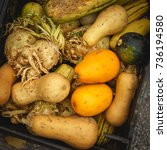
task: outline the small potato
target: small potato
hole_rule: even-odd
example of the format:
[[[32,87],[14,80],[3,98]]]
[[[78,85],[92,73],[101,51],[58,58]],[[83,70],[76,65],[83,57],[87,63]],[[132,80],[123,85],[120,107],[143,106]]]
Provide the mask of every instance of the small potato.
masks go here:
[[[50,73],[45,75],[38,79],[36,79],[25,84],[21,82],[14,84],[12,88],[12,98],[15,104],[16,103],[18,105],[26,105],[35,101],[39,100],[43,100],[48,102],[55,103],[59,102],[63,100],[68,96],[70,89],[70,81],[67,79],[62,75],[54,72],[55,73]]]

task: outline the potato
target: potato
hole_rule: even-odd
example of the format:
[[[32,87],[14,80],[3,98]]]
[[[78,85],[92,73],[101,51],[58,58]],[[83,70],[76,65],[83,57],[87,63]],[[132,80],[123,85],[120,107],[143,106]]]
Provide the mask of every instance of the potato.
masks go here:
[[[12,90],[12,98],[15,104],[16,103],[18,105],[26,105],[35,101],[39,100],[43,100],[48,102],[55,103],[59,102],[65,99],[69,93],[70,89],[70,81],[63,76],[63,75],[56,73],[53,72],[45,75],[39,78],[29,82],[25,83],[20,82],[13,85]]]
[[[63,33],[65,33],[73,30],[79,27],[80,25],[80,24],[79,20],[74,20],[72,21],[61,24],[60,23],[60,27]]]
[[[16,78],[16,76],[14,71],[10,65],[6,63],[7,64],[2,65],[0,68],[0,105],[2,105],[6,103],[7,103],[8,100],[10,96],[12,84],[15,82]]]
[[[128,22],[128,17],[126,11],[122,6],[118,5],[111,5],[111,6],[105,9],[101,12],[100,12],[95,21],[86,32],[85,32],[83,36],[83,40],[90,46],[92,46],[96,44],[99,40],[105,36],[110,35],[112,35],[121,32],[127,24]]]
[[[33,116],[28,125],[28,130],[29,128],[30,132],[38,136],[59,140],[64,142],[77,149],[88,149],[92,147],[96,142],[98,135],[98,126],[96,122],[93,118],[87,117],[73,116],[67,117],[63,117],[51,115],[36,115],[38,116]]]

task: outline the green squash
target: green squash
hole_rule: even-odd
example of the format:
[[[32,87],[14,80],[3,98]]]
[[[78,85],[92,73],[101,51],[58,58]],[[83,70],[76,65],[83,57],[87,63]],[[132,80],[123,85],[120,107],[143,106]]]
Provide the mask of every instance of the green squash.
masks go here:
[[[108,143],[109,141],[109,140],[106,136],[105,138],[105,133],[108,134],[112,134],[114,131],[114,127],[112,125],[111,126],[107,120],[106,121],[105,114],[103,113],[101,113],[95,117],[95,119],[97,122],[99,130],[98,131],[98,138],[96,144],[97,145],[102,146]]]
[[[135,65],[142,66],[148,63],[149,59],[149,45],[147,40],[143,35],[136,33],[132,32],[128,32],[120,37],[116,46],[116,51],[120,60],[124,62],[125,64],[130,65]]]

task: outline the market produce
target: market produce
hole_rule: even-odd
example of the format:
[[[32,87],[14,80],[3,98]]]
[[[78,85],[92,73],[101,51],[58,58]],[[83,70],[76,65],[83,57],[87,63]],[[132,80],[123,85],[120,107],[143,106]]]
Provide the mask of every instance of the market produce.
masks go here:
[[[42,17],[43,13],[43,9],[41,5],[38,3],[33,2],[29,2],[25,4],[22,9],[21,16],[24,17],[29,16],[34,17],[38,18],[37,19]]]
[[[82,116],[94,116],[102,112],[108,108],[112,101],[113,95],[111,88],[105,84],[91,84],[89,85],[83,85],[78,87],[73,93],[71,99],[71,104],[75,112]]]
[[[57,73],[49,73],[39,78],[25,84],[21,82],[19,82],[13,85],[12,90],[12,96],[13,102],[17,104],[18,105],[26,105],[38,100],[43,100],[52,103],[57,103],[65,99],[68,95],[70,91],[70,84],[69,80],[62,75]]]
[[[110,35],[116,34],[120,32],[124,29],[128,22],[128,17],[125,9],[120,5],[111,5],[111,6],[107,8],[100,12],[95,21],[88,29],[84,34],[83,36],[83,40],[90,46],[92,46],[96,44],[99,40],[105,36]]]
[[[137,87],[138,79],[135,73],[129,68],[126,72],[122,72],[118,77],[116,85],[116,93],[113,101],[109,108],[107,109],[106,114],[106,118],[108,122],[112,125],[116,127],[119,126],[121,126],[127,121],[130,109],[131,104]]]
[[[32,118],[28,124],[28,127],[31,133],[35,134],[35,135],[53,139],[59,140],[64,142],[68,144],[77,149],[88,149],[92,147],[96,142],[98,135],[98,127],[96,122],[93,118],[76,116],[65,117],[61,117],[53,115],[39,115],[32,117]]]
[[[132,23],[131,22],[139,19],[148,12],[149,8],[149,4],[147,0],[138,0],[136,1],[132,1],[131,3],[127,3],[124,7],[126,9],[128,17],[128,23]]]
[[[150,20],[146,18],[143,18],[132,22],[127,25],[123,31],[117,34],[116,34],[113,36],[112,37],[110,41],[110,45],[112,49],[115,49],[117,43],[121,36],[125,34],[125,33],[132,32],[138,33],[144,36],[149,33],[150,29]]]
[[[105,49],[101,49],[99,50],[95,50],[90,52],[76,65],[75,70],[75,71],[78,75],[78,80],[79,82],[88,83],[101,83],[106,82],[114,78],[118,73],[120,69],[120,62],[117,56],[113,51]]]
[[[54,0],[49,0],[45,6],[45,11],[48,16],[48,17],[52,18],[53,21],[57,23],[62,23],[74,20],[86,15],[88,15],[95,12],[99,11],[109,6],[115,2],[117,1],[115,0],[99,0],[101,1],[93,0],[88,0],[84,1],[82,0],[78,0],[77,2],[77,4],[75,0],[71,0],[71,1],[67,3],[66,1]]]
[[[116,46],[116,50],[118,55],[120,59],[121,60],[126,64],[132,65],[133,64],[140,66],[146,65],[146,64],[149,60],[149,46],[148,42],[145,37],[140,34],[132,32],[130,32],[121,36]]]
[[[99,131],[98,129],[98,138],[96,144],[102,146],[108,143],[109,141],[109,139],[104,135],[107,134],[113,134],[114,130],[114,127],[106,120],[105,113],[102,113],[100,114],[96,116],[95,115],[95,119],[97,122]]]
[[[16,79],[16,75],[13,69],[9,64],[6,63],[4,64],[0,67],[0,105],[2,105],[6,104],[9,99],[11,92],[11,90],[12,86]]]
[[[1,38],[6,40],[2,46],[5,58],[2,62],[8,65],[11,71],[1,71],[3,67],[0,67],[0,89],[7,87],[7,94],[1,90],[0,93],[1,116],[9,118],[12,124],[23,124],[32,135],[55,140],[56,144],[59,141],[64,143],[75,149],[92,149],[107,147],[106,143],[111,142],[110,145],[111,150],[116,143],[111,138],[115,135],[124,135],[120,131],[128,126],[130,121],[129,112],[133,113],[132,104],[137,89],[138,81],[140,81],[145,66],[149,60],[149,46],[145,36],[148,35],[150,23],[148,14],[149,2],[145,0],[72,0],[68,1],[52,0],[36,0],[34,1],[22,2],[19,8],[22,6],[21,13],[10,17],[16,18],[11,22],[7,23],[4,31],[6,36]],[[12,74],[16,75],[12,78]],[[5,81],[6,85],[1,81]]]

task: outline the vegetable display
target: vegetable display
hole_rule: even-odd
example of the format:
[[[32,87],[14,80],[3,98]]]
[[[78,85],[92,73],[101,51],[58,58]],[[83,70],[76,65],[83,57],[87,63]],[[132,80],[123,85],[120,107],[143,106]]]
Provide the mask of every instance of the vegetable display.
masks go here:
[[[142,73],[142,69],[148,64],[144,61],[149,59],[149,43],[146,37],[150,30],[150,22],[147,14],[149,7],[147,0],[138,0],[134,1],[128,0],[80,0],[74,1],[45,0],[38,2],[36,1],[27,3],[22,7],[21,14],[11,22],[6,25],[4,52],[6,59],[5,65],[0,66],[0,94],[1,116],[7,117],[15,124],[23,124],[32,135],[61,141],[75,149],[90,149],[95,145],[105,146],[109,142],[114,140],[109,140],[106,134],[117,134],[119,128],[126,126],[131,110],[132,103],[136,100],[134,96],[138,88]]]

